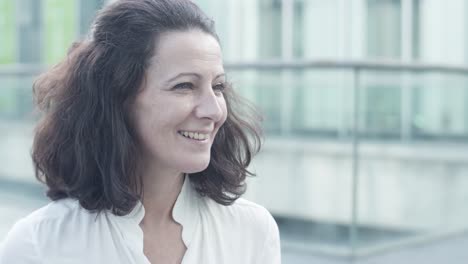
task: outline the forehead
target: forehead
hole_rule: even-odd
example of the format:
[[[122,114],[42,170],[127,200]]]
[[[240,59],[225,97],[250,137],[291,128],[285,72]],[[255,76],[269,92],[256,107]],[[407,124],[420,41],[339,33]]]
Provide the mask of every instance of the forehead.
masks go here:
[[[188,31],[172,31],[166,32],[160,35],[156,43],[153,57],[151,61],[152,68],[166,72],[203,70],[214,71],[218,72],[223,70],[221,49],[217,40],[209,34],[198,30],[190,30]]]

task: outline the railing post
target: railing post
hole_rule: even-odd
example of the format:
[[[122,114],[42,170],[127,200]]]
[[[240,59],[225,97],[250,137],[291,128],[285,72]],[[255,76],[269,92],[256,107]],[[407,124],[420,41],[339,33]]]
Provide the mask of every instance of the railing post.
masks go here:
[[[407,141],[411,140],[412,136],[412,118],[413,114],[412,105],[413,90],[412,86],[411,77],[410,75],[409,77],[407,72],[403,72],[402,80],[401,85],[401,101],[400,112],[401,110],[400,117],[400,136],[402,141]]]
[[[280,129],[281,135],[289,135],[292,129],[292,117],[293,99],[293,95],[296,91],[292,83],[295,84],[293,79],[291,70],[284,69],[280,69],[282,89],[281,89],[280,116],[281,122]],[[282,10],[282,59],[290,62],[293,58],[293,39],[294,17],[294,4],[293,0],[282,0],[283,9]]]
[[[354,113],[353,122],[352,145],[352,175],[351,196],[352,194],[351,203],[351,221],[350,230],[349,241],[351,252],[351,260],[354,261],[357,252],[358,234],[358,205],[359,171],[359,159],[358,155],[359,139],[359,132],[360,99],[360,76],[361,70],[358,66],[353,69],[354,76],[353,93],[353,115]]]

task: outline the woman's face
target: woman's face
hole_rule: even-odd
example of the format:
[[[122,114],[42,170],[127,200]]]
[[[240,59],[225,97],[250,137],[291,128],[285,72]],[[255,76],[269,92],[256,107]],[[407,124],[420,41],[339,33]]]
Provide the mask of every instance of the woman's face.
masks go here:
[[[144,160],[159,169],[173,171],[179,173],[195,173],[203,170],[208,166],[210,159],[210,150],[217,132],[226,119],[227,111],[223,91],[225,84],[225,77],[220,46],[215,38],[208,34],[198,30],[173,31],[162,34],[155,46],[155,55],[152,59],[146,74],[146,79],[141,90],[137,96],[132,109],[138,135],[143,147]]]

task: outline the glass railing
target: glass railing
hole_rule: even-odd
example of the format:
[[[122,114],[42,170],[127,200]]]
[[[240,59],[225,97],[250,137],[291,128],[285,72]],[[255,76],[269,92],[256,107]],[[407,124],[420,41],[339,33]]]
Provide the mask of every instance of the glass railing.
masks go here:
[[[43,205],[47,203],[43,189],[34,179],[32,162],[30,156],[30,151],[32,142],[34,122],[37,118],[37,114],[35,114],[32,102],[32,84],[34,79],[39,73],[41,67],[25,65],[19,65],[15,66],[0,66],[0,202],[0,214],[2,217],[0,221],[0,243],[15,221]]]
[[[259,177],[251,180],[248,196],[269,208],[275,215],[280,227],[285,246],[316,252],[342,256],[349,259],[421,241],[448,234],[460,233],[468,228],[468,215],[463,208],[468,201],[468,90],[468,68],[452,66],[373,62],[308,61],[287,63],[279,62],[248,63],[227,65],[231,80],[239,92],[252,101],[263,111],[267,133],[265,148],[255,162],[254,167]]]
[[[258,176],[249,180],[248,198],[266,206],[274,215],[279,225],[284,248],[352,258],[395,247],[409,242],[468,228],[468,215],[463,208],[468,202],[468,123],[468,69],[461,67],[375,62],[308,61],[291,63],[274,62],[227,64],[228,78],[240,94],[256,104],[263,114],[266,133],[264,150],[255,158],[252,168]],[[46,202],[41,190],[35,183],[29,154],[35,117],[33,113],[31,85],[40,68],[19,67],[0,69],[0,152],[2,163],[0,170],[1,215],[10,215],[0,225],[0,240],[14,220]]]
[[[230,78],[238,90],[258,105],[266,113],[265,128],[269,133],[283,135],[319,135],[335,138],[351,138],[356,128],[354,122],[354,105],[359,105],[356,110],[357,118],[358,134],[367,138],[402,140],[456,141],[468,139],[468,93],[465,87],[468,81],[462,68],[431,65],[365,62],[355,63],[351,62],[315,61],[310,62],[284,63],[279,62],[247,63],[227,65],[230,70]]]
[[[16,66],[0,66],[0,121],[23,122],[31,121],[35,118],[33,116],[32,91],[32,84],[35,77],[39,72],[40,68],[36,66],[22,65]]]

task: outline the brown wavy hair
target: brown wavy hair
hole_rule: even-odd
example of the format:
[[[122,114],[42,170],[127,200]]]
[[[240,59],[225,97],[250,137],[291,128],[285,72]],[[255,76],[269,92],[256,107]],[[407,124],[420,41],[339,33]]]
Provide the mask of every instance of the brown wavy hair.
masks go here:
[[[213,22],[191,0],[121,0],[107,6],[98,13],[89,38],[73,45],[65,59],[48,71],[38,77],[33,86],[35,101],[43,115],[36,128],[32,152],[36,178],[48,186],[47,195],[52,201],[69,197],[79,200],[82,207],[94,211],[110,210],[117,215],[127,215],[142,197],[142,178],[138,171],[140,151],[135,129],[132,125],[129,108],[144,80],[145,73],[159,35],[168,31],[183,31],[198,29],[213,36],[219,41]],[[241,98],[230,87],[224,94],[228,111],[227,120],[220,129],[213,143],[209,166],[203,171],[189,176],[197,191],[223,205],[231,204],[244,193],[246,176],[255,175],[247,170],[253,156],[260,150],[261,142],[260,117],[253,107]]]

